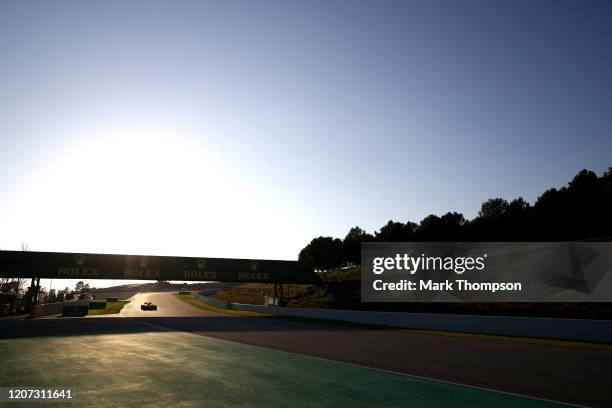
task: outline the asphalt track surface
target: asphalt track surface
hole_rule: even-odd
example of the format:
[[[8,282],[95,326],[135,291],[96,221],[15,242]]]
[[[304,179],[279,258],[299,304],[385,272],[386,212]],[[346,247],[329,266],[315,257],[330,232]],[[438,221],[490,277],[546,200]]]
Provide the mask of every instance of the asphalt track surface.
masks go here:
[[[395,374],[266,349],[184,332],[149,328],[148,332],[136,329],[72,336],[57,336],[0,340],[4,367],[0,371],[0,384],[22,389],[26,386],[72,388],[74,398],[61,404],[52,403],[4,404],[8,406],[142,407],[152,408],[181,407],[342,407],[359,408],[380,407],[458,408],[559,408],[558,404]]]
[[[266,318],[241,317],[211,312],[190,306],[169,293],[138,294],[119,316],[66,319],[52,319],[13,325],[8,331],[5,326],[0,333],[0,339],[24,339],[39,336],[62,335],[93,335],[103,332],[130,334],[134,331],[155,333],[168,329],[286,352],[410,375],[557,401],[597,407],[612,407],[612,350],[515,343],[488,339],[452,337],[381,330],[375,330]],[[141,311],[139,305],[148,300],[158,305],[158,312]]]

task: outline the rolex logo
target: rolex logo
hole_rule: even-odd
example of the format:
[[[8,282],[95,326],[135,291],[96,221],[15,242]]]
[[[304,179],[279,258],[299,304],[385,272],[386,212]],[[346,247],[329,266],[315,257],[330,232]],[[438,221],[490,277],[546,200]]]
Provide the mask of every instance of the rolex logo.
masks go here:
[[[147,268],[148,264],[148,259],[145,257],[140,257],[139,262],[139,266],[142,268]]]
[[[252,272],[256,272],[258,267],[256,261],[251,261],[250,266],[251,273]]]
[[[205,267],[206,263],[205,259],[198,259],[197,264],[198,269],[203,270]]]
[[[85,257],[82,255],[77,255],[75,258],[75,263],[77,267],[80,267],[84,265]]]

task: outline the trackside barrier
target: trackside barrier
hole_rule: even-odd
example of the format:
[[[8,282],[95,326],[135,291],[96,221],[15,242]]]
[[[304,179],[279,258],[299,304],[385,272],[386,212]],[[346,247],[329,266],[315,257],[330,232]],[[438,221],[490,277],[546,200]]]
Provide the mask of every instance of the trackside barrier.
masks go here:
[[[80,300],[78,301],[63,302],[51,303],[41,304],[42,308],[39,315],[49,315],[53,314],[62,313],[64,305],[85,305],[89,306],[90,300]]]
[[[86,316],[89,312],[89,307],[86,305],[64,305],[64,307],[62,310],[62,317],[81,317]]]
[[[207,296],[211,296],[219,292],[220,290],[220,288],[207,288],[209,289],[204,289],[199,291],[198,294],[200,295]]]
[[[227,308],[239,310],[265,313],[286,316],[343,321],[362,324],[429,330],[537,338],[582,341],[604,343],[612,343],[612,320],[573,319],[526,317],[437,314],[390,312],[362,311],[306,308],[296,308],[230,303]],[[211,297],[205,297],[209,303]]]
[[[95,302],[90,302],[89,307],[89,309],[105,309],[106,307],[106,302],[99,302],[93,301]]]
[[[218,308],[229,309],[232,304],[228,301],[224,300],[221,300],[211,296],[204,296],[198,293],[196,295],[198,299],[207,304]]]
[[[33,317],[42,316],[43,310],[43,305],[39,304],[32,306],[31,315]]]
[[[81,305],[65,304],[63,307],[62,316],[65,317],[82,317],[87,315],[88,313],[89,307],[86,305]]]

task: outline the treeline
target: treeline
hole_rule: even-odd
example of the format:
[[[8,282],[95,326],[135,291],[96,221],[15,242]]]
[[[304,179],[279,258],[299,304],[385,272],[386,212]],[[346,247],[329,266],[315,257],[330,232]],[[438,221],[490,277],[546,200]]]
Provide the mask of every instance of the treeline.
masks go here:
[[[372,235],[358,227],[353,227],[343,239],[321,236],[313,239],[299,254],[299,260],[307,263],[317,270],[326,270],[340,267],[360,264],[360,250],[362,242],[407,242],[532,241],[561,241],[610,239],[612,235],[612,166],[600,178],[592,171],[582,170],[564,187],[560,189],[553,188],[546,190],[532,206],[520,196],[510,202],[501,198],[492,198],[482,203],[478,216],[471,220],[466,220],[462,213],[449,212],[441,216],[429,215],[418,223],[410,222],[405,223],[390,221]]]

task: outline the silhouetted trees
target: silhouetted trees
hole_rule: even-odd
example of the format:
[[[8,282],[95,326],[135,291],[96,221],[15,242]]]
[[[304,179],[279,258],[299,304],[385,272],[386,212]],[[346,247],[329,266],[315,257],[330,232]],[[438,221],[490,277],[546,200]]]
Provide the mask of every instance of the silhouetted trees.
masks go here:
[[[559,189],[552,188],[545,191],[532,206],[520,196],[509,202],[502,198],[492,198],[483,202],[477,216],[471,220],[466,220],[462,213],[449,212],[441,216],[429,215],[418,224],[389,221],[372,235],[357,227],[353,227],[342,241],[331,237],[319,237],[312,240],[299,254],[299,260],[307,263],[319,270],[360,264],[360,250],[362,242],[403,242],[418,241],[422,242],[483,241],[559,241],[605,239],[612,239],[612,166],[600,178],[593,171],[581,170],[566,186]]]
[[[400,242],[411,241],[414,235],[417,225],[411,222],[404,224],[400,222],[394,222],[389,220],[387,224],[382,227],[379,231],[375,233],[375,240],[381,242]]]
[[[342,242],[342,248],[344,257],[343,260],[350,265],[360,265],[361,247],[361,243],[374,241],[374,237],[357,226],[351,229]]]
[[[317,270],[326,270],[341,265],[346,262],[345,260],[342,241],[340,239],[329,237],[322,237],[322,236],[312,240],[300,253],[298,259],[310,265]]]
[[[83,289],[85,285],[83,281],[78,281],[75,286],[75,291],[77,292],[81,292]]]

